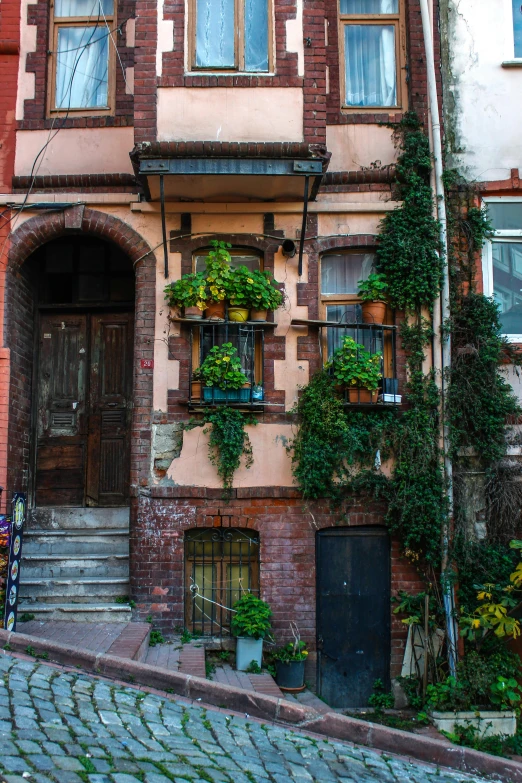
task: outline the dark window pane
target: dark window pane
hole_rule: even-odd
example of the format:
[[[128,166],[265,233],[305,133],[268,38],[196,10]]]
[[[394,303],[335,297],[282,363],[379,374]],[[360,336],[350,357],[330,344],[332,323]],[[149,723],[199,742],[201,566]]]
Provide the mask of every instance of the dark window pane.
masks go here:
[[[235,63],[234,44],[234,0],[197,0],[196,17],[196,67],[234,67]]]
[[[134,298],[134,277],[114,277],[110,279],[110,300],[116,302],[131,302]]]
[[[503,333],[508,334],[522,334],[522,243],[508,242],[493,242],[493,275],[494,297],[501,309],[500,319]]]
[[[500,230],[507,230],[511,229],[522,230],[522,202],[513,202],[495,203],[489,202],[487,205],[488,216],[495,229]]]
[[[96,275],[80,274],[78,277],[78,300],[83,302],[106,301],[106,293],[105,278],[100,275]]]
[[[229,325],[225,326],[203,327],[203,338],[201,342],[201,362],[205,359],[212,347],[221,345],[225,343],[230,342],[236,349],[241,361],[241,368],[250,383],[254,384],[255,354],[254,334],[251,327],[245,327]]]
[[[268,0],[245,0],[245,67],[246,71],[268,71]]]
[[[372,330],[362,327],[357,327],[344,329],[340,328],[327,328],[327,347],[328,359],[337,350],[342,346],[343,339],[348,336],[353,338],[356,342],[362,345],[372,354],[382,350],[382,332],[372,329]],[[361,323],[361,309],[360,305],[328,305],[326,309],[328,321],[344,322],[349,323]]]

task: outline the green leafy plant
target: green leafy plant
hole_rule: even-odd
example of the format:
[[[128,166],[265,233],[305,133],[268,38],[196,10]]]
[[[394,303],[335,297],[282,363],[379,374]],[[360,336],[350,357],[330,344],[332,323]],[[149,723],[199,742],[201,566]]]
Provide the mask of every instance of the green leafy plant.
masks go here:
[[[229,661],[231,656],[231,652],[228,650],[221,650],[219,653],[219,659],[225,663]]]
[[[233,272],[231,265],[231,257],[229,252],[230,244],[222,241],[214,240],[210,242],[211,248],[205,260],[206,268],[205,278],[206,286],[206,293],[208,301],[218,302],[230,298],[230,294],[232,290]]]
[[[231,280],[227,287],[227,292],[232,306],[236,306],[261,310],[276,310],[283,303],[283,294],[276,288],[277,284],[269,271],[251,270],[244,266],[240,266],[233,270]]]
[[[245,425],[257,425],[257,420],[252,416],[247,416],[240,411],[226,406],[222,406],[216,410],[208,411],[204,413],[205,423],[212,425],[203,431],[210,434],[209,441],[209,459],[216,468],[219,476],[223,483],[223,498],[230,498],[234,474],[241,464],[241,459],[245,457],[245,468],[250,468],[253,463],[253,455],[251,442],[245,429]]]
[[[308,656],[308,652],[306,649],[306,643],[298,639],[294,642],[291,642],[275,650],[273,654],[273,658],[283,663],[287,663],[306,660]]]
[[[388,289],[388,285],[385,275],[378,273],[371,273],[366,280],[358,282],[358,296],[363,301],[385,301]]]
[[[149,647],[153,647],[163,643],[165,641],[161,631],[152,629],[149,637]]]
[[[365,388],[373,392],[377,389],[382,378],[382,353],[370,354],[363,345],[356,343],[352,337],[345,337],[341,346],[333,355],[326,365],[326,369],[330,371],[335,381],[349,387]]]
[[[206,661],[205,664],[205,674],[207,679],[212,679],[212,675],[216,672],[216,667],[214,663],[210,661]]]
[[[234,613],[231,622],[231,629],[234,635],[258,639],[262,639],[269,635],[271,627],[270,619],[272,615],[272,611],[267,603],[251,593],[246,593],[233,606]]]
[[[241,362],[236,349],[231,343],[225,343],[220,346],[214,346],[209,352],[200,366],[194,373],[194,378],[199,379],[208,387],[216,387],[222,390],[231,389],[239,389],[247,383],[248,379],[241,369]]]
[[[205,310],[207,297],[206,284],[206,279],[203,273],[199,272],[184,275],[178,280],[170,283],[165,287],[164,292],[168,303],[170,307],[197,307],[201,310]]]
[[[498,675],[495,682],[490,685],[490,698],[493,704],[498,705],[502,710],[518,708],[521,698],[522,689],[516,679],[503,677],[502,675]]]
[[[257,674],[261,674],[262,670],[256,660],[252,660],[245,671],[248,673]]]
[[[188,643],[193,640],[193,635],[187,630],[189,629],[184,628],[181,634],[180,640],[182,645]]]
[[[380,679],[376,679],[373,686],[373,691],[368,701],[369,705],[374,707],[376,711],[380,711],[393,708],[394,704],[394,698],[392,693],[386,692],[383,681]]]
[[[22,613],[20,617],[18,618],[18,622],[22,622],[23,623],[32,621],[35,617],[34,613]]]
[[[464,683],[453,676],[449,676],[444,681],[428,685],[426,693],[426,703],[429,708],[435,710],[467,710],[470,706],[470,700]]]

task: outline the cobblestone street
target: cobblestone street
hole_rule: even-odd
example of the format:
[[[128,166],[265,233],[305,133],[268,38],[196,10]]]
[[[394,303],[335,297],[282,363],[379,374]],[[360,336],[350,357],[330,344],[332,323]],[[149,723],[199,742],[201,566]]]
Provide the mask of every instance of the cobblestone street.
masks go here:
[[[421,764],[413,764],[343,743],[311,738],[280,726],[261,724],[247,717],[243,718],[161,697],[78,673],[68,673],[42,663],[22,660],[4,654],[0,659],[0,777],[7,783],[180,783],[186,781],[216,783],[289,782],[351,783],[357,781],[392,783],[447,783],[482,780],[459,772],[439,771]]]

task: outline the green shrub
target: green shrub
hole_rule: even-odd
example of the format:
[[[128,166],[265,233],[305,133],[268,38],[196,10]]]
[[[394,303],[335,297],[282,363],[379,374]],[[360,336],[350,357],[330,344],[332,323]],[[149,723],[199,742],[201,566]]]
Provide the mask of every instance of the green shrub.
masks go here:
[[[263,639],[270,633],[271,625],[270,619],[272,612],[268,604],[253,594],[247,593],[240,598],[233,606],[234,612],[231,623],[231,628],[234,635],[259,639]]]

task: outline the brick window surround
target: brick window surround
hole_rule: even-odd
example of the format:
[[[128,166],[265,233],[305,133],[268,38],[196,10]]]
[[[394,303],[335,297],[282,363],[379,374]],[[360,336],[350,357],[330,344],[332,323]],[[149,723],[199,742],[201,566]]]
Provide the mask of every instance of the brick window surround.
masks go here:
[[[136,231],[116,217],[79,205],[58,213],[39,215],[29,219],[12,234],[6,274],[6,341],[11,353],[11,399],[9,425],[8,491],[27,491],[31,446],[30,442],[32,391],[33,349],[35,310],[31,281],[24,263],[35,250],[51,240],[64,235],[83,233],[113,242],[125,253],[135,266],[136,276],[133,413],[131,437],[131,464],[130,479],[131,495],[137,493],[140,485],[146,485],[149,473],[150,421],[152,405],[153,369],[140,369],[140,359],[152,359],[154,354],[155,275],[156,259],[149,245]]]

